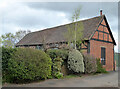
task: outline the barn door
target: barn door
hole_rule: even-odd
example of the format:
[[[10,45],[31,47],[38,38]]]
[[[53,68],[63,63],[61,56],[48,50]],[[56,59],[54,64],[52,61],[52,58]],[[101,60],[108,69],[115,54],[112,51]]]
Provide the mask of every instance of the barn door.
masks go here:
[[[104,65],[105,65],[106,55],[106,48],[102,47],[101,48],[101,64]]]

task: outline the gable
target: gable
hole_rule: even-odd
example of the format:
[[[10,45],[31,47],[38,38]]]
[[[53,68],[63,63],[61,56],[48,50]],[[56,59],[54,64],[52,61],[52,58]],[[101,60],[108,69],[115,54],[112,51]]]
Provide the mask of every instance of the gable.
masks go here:
[[[105,18],[104,18],[99,25],[94,34],[92,38],[93,39],[99,40],[107,42],[114,43],[115,45],[115,42],[111,32],[109,28],[108,23],[107,23]]]

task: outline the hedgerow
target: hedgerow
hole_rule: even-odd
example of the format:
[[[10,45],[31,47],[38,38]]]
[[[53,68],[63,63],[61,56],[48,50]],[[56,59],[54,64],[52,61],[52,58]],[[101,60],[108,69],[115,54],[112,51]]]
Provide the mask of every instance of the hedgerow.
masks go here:
[[[53,59],[57,58],[58,57],[62,58],[62,60],[64,60],[68,59],[68,50],[60,49],[49,49],[47,52],[48,55]]]
[[[43,51],[30,48],[18,48],[16,52],[13,54],[8,63],[8,67],[9,77],[8,76],[9,82],[14,82],[21,83],[34,81],[38,80],[42,80],[45,79],[51,75],[51,58],[44,52]]]
[[[6,82],[8,79],[9,74],[8,70],[9,66],[8,68],[8,62],[10,59],[12,55],[12,53],[13,55],[16,50],[16,48],[9,48],[1,47],[2,51],[2,56],[1,54],[2,58],[2,74],[3,82]]]

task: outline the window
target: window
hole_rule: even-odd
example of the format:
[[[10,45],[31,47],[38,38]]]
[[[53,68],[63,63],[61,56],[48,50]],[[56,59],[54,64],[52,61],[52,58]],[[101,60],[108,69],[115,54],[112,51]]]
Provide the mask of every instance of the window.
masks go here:
[[[53,43],[51,43],[49,44],[50,48],[55,47],[55,44]]]
[[[106,58],[106,48],[102,47],[101,48],[101,64],[104,65],[106,64],[106,60],[105,62]]]
[[[59,49],[57,48],[52,48],[55,49]]]
[[[57,44],[55,44],[55,47],[59,47],[59,45]]]
[[[43,49],[43,46],[41,44],[40,46],[36,46],[36,49]]]
[[[86,52],[90,53],[90,42],[88,42],[88,51]]]

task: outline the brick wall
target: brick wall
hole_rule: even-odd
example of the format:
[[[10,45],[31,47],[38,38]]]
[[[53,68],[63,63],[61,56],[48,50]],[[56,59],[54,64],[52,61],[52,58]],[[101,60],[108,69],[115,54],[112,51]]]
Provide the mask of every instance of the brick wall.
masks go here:
[[[105,42],[98,41],[92,40],[90,40],[90,54],[95,56],[97,58],[101,58],[101,47],[105,47],[106,49],[106,65],[103,65],[104,68],[108,71],[112,71],[113,69],[113,65],[114,57],[113,59],[114,53],[113,55],[114,51],[113,48],[114,50],[114,44]]]

